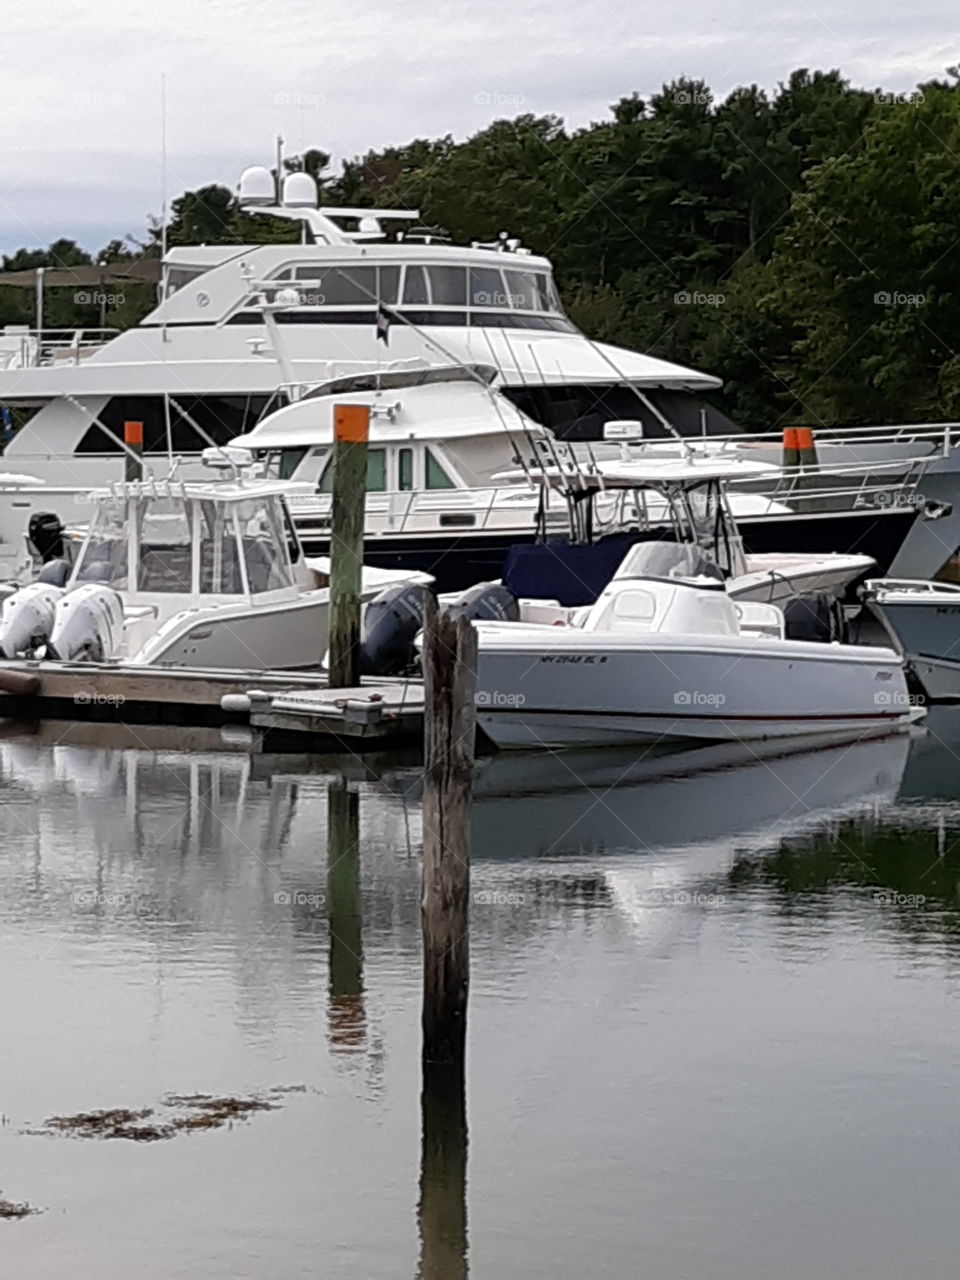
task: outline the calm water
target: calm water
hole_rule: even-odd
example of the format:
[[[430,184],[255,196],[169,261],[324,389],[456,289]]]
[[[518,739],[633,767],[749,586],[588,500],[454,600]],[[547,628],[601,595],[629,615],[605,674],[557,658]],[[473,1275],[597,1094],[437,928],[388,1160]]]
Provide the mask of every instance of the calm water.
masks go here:
[[[960,1241],[956,1202],[960,1114],[960,715],[939,712],[926,735],[738,765],[710,753],[637,763],[626,755],[495,761],[480,772],[475,818],[465,1231],[458,1133],[445,1131],[440,1166],[430,1162],[422,1216],[419,1041],[419,806],[415,771],[345,765],[359,816],[359,865],[326,859],[332,810],[338,847],[349,849],[351,802],[336,792],[337,762],[248,758],[203,748],[179,753],[157,738],[107,747],[21,735],[0,740],[0,966],[4,1033],[0,1053],[0,1194],[44,1211],[0,1226],[5,1274],[32,1280],[333,1277],[402,1278],[460,1275],[463,1248],[472,1278],[681,1277],[685,1280],[952,1277]],[[148,1144],[25,1134],[51,1116],[105,1107],[156,1107],[168,1093],[259,1094],[283,1086],[280,1108],[226,1128]]]

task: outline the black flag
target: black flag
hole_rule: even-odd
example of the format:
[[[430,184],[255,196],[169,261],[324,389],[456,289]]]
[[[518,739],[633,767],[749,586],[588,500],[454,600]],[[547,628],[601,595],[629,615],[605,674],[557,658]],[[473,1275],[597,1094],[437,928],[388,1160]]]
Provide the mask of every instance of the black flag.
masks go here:
[[[385,346],[389,346],[389,340],[390,316],[382,304],[378,304],[376,323],[376,335],[378,340],[382,340]]]

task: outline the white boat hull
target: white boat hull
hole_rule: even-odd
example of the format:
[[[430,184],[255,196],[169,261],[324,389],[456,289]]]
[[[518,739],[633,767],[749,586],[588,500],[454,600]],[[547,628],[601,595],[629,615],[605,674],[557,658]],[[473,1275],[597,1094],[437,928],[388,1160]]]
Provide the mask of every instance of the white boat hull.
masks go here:
[[[641,742],[743,741],[873,732],[917,719],[922,712],[912,705],[901,660],[890,650],[741,637],[585,634],[574,630],[483,623],[479,629],[477,712],[480,727],[497,747],[509,749],[619,745]]]

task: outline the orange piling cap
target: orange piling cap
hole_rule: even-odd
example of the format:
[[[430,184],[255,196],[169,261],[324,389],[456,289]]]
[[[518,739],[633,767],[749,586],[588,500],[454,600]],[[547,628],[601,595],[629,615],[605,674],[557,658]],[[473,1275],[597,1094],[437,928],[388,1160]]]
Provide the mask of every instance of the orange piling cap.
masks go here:
[[[126,445],[134,447],[142,447],[143,443],[143,421],[130,420],[123,423],[123,438]]]
[[[370,413],[369,405],[334,405],[334,437],[336,441],[350,443],[364,443],[368,440]]]

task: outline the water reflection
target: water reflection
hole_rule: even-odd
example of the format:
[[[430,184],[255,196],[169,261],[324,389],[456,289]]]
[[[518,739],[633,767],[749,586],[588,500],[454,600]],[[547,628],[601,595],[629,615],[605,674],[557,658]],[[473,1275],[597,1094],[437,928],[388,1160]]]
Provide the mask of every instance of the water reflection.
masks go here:
[[[758,1196],[753,1106],[773,1134],[795,1080],[763,1110],[784,1060],[741,1061],[736,1028],[756,1046],[793,1036],[783,957],[818,971],[801,1016],[826,1019],[836,998],[837,1025],[813,1022],[830,1045],[849,1032],[850,1011],[897,997],[868,987],[889,958],[912,975],[932,965],[928,1043],[933,1043],[948,959],[960,969],[960,714],[933,715],[929,731],[804,752],[704,750],[656,758],[624,752],[492,759],[479,767],[473,829],[470,1194],[464,1078],[419,1070],[420,866],[419,773],[399,761],[252,757],[218,750],[216,738],[145,736],[61,742],[45,735],[0,739],[0,946],[11,1036],[5,1054],[4,1192],[61,1208],[16,1235],[18,1273],[44,1277],[30,1241],[47,1239],[51,1259],[79,1250],[78,1270],[116,1280],[129,1273],[130,1250],[114,1266],[106,1246],[119,1216],[136,1236],[147,1280],[163,1276],[170,1200],[194,1179],[211,1186],[208,1211],[177,1220],[178,1267],[190,1275],[245,1274],[252,1245],[278,1275],[310,1273],[317,1241],[356,1275],[465,1277],[469,1261],[474,1274],[511,1274],[497,1250],[523,1239],[524,1275],[582,1275],[594,1248],[622,1275],[649,1246],[653,1271],[707,1277],[713,1237],[727,1221],[748,1220]],[[186,1157],[139,1152],[142,1183],[115,1156],[71,1152],[71,1175],[57,1173],[65,1157],[17,1135],[17,1127],[47,1115],[207,1088],[230,1091],[302,1083],[279,1114],[223,1148],[191,1142]],[[722,1095],[713,1124],[743,1080],[746,1137],[700,1124],[659,1132],[656,1117]],[[91,1167],[114,1226],[86,1231],[76,1206]],[[861,1066],[817,1061],[825,1098]],[[603,1240],[578,1238],[573,1224],[586,1199]],[[254,1185],[239,1225],[221,1230],[248,1181]],[[698,1184],[719,1159],[729,1160],[730,1179]],[[692,1240],[703,1250],[680,1267],[667,1265]],[[541,1111],[557,1096],[570,1132]],[[717,1202],[738,1179],[751,1193]],[[232,1150],[251,1161],[229,1178]]]

